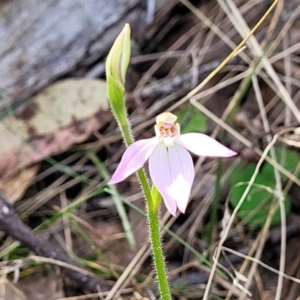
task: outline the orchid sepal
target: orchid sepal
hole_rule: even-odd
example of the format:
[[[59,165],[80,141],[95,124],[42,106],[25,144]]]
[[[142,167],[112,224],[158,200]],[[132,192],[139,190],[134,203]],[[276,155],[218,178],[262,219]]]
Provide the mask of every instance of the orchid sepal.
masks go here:
[[[150,156],[156,146],[157,142],[157,138],[155,137],[153,138],[140,140],[135,142],[128,147],[125,151],[122,157],[121,161],[111,179],[108,184],[115,184],[122,181],[137,171],[143,166]]]
[[[199,133],[188,133],[178,136],[177,142],[189,151],[198,156],[217,157],[230,157],[236,155],[237,153],[223,145],[214,139],[207,135]]]

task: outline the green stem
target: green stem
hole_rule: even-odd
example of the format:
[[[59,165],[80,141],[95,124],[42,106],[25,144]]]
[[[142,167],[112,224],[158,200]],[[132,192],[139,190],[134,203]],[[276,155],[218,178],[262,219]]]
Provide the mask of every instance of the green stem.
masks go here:
[[[221,163],[219,160],[217,163],[216,177],[215,192],[213,200],[211,207],[211,211],[208,225],[207,226],[207,241],[208,247],[210,247],[212,243],[214,231],[215,227],[217,223],[217,217],[218,209],[220,201],[220,183],[222,172],[222,168]]]
[[[152,249],[153,261],[156,272],[160,296],[162,300],[171,300],[172,298],[168,280],[166,264],[165,263],[165,259],[162,248],[162,243],[160,233],[160,229],[158,217],[158,211],[154,211],[148,208],[148,215],[149,231]]]
[[[158,282],[160,294],[162,300],[171,300],[172,298],[168,281],[167,276],[167,272],[163,250],[161,236],[160,232],[159,217],[159,204],[161,200],[161,197],[155,187],[152,190],[152,201],[147,201],[147,213],[149,228],[150,239],[152,248],[153,260]]]
[[[170,300],[172,299],[169,285],[167,277],[167,272],[163,250],[162,242],[161,238],[159,220],[159,205],[161,201],[161,197],[159,193],[154,186],[151,192],[145,171],[142,169],[137,172],[137,173],[144,195],[146,204],[146,208],[149,230],[149,234],[152,251],[154,267],[156,272],[159,289],[161,300]]]
[[[147,220],[148,218],[149,235],[151,246],[153,258],[154,266],[157,277],[158,284],[160,295],[160,300],[172,300],[171,293],[167,277],[167,272],[163,250],[161,237],[160,233],[159,216],[159,208],[161,200],[161,196],[155,187],[154,187],[151,192],[149,182],[144,169],[140,169],[137,173],[138,178],[143,192],[146,204]],[[130,124],[127,117],[118,119],[116,113],[115,115],[117,120],[125,142],[126,146],[128,146],[134,142],[134,140],[131,129]]]
[[[119,124],[118,124],[121,130],[126,147],[127,146],[128,146],[134,142],[134,138],[132,134],[131,127],[127,116],[125,112],[124,115],[124,117],[122,117],[122,120],[120,120]]]
[[[112,110],[123,136],[126,146],[131,145],[134,141],[124,99],[125,86],[124,88],[125,77],[130,58],[130,28],[128,24],[126,24],[123,30],[117,38],[113,45],[111,50],[109,53],[106,64],[107,93]],[[162,247],[159,222],[159,208],[161,200],[161,197],[155,186],[151,192],[149,183],[144,169],[140,169],[137,173],[146,202],[146,208],[148,219],[148,223],[155,270],[157,275],[160,294],[162,300],[171,300],[171,295],[167,277],[167,272]]]

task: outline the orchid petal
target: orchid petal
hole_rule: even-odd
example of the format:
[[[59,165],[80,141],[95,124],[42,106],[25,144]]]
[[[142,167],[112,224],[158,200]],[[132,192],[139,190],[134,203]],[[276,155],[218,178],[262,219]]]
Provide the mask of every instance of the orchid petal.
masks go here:
[[[179,145],[175,143],[173,147],[168,147],[169,153],[170,168],[172,176],[172,183],[169,189],[169,193],[171,197],[175,198],[179,210],[183,213],[185,212],[188,202],[194,178],[194,167],[193,162],[191,156],[186,149]]]
[[[122,157],[121,161],[111,179],[108,184],[115,184],[122,181],[132,174],[138,170],[143,166],[150,156],[158,143],[158,139],[155,137],[153,138],[140,140],[130,145],[125,151]]]
[[[204,134],[196,133],[187,133],[179,136],[176,142],[181,145],[188,150],[193,153],[200,156],[221,157],[230,157],[236,155],[237,153],[226,147],[218,142],[214,139]]]
[[[149,159],[149,168],[151,179],[164,199],[167,209],[174,215],[176,214],[177,206],[181,212],[185,212],[186,207],[188,203],[190,192],[194,177],[194,170],[192,158],[188,152],[180,145],[175,143],[174,146],[165,147],[163,143],[156,147]]]
[[[149,159],[149,168],[150,176],[154,184],[162,196],[164,200],[166,206],[172,215],[176,216],[177,206],[176,201],[168,195],[167,187],[171,186],[172,180],[169,163],[168,152],[167,147],[163,143],[159,143],[153,152]]]

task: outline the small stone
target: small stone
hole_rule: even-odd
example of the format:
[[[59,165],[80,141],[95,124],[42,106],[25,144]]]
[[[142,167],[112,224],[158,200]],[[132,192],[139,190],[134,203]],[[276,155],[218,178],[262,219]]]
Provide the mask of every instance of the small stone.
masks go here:
[[[4,215],[5,215],[9,214],[10,211],[8,207],[7,206],[3,206],[2,211]]]

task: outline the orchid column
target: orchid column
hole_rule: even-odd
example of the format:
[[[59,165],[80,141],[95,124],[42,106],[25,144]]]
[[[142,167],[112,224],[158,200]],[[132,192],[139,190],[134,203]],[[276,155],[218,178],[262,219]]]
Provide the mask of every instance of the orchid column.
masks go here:
[[[178,210],[185,213],[194,179],[194,165],[189,151],[199,156],[230,157],[237,153],[229,149],[207,135],[195,133],[180,134],[180,125],[176,122],[177,118],[174,114],[167,112],[157,115],[155,128],[155,137],[134,142],[129,123],[123,97],[125,76],[129,62],[130,50],[130,28],[127,24],[123,30],[116,40],[108,57],[106,66],[108,95],[112,109],[124,138],[127,147],[119,165],[108,184],[116,184],[136,172],[143,190],[146,202],[146,207],[154,264],[157,276],[161,299],[165,300],[172,299],[167,279],[167,275],[162,248],[158,215],[161,197],[170,213],[175,216]],[[149,171],[153,186],[151,190],[143,166],[149,159]]]

